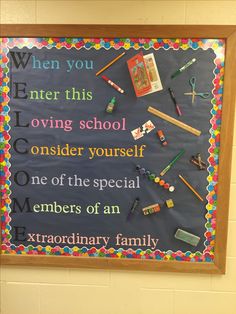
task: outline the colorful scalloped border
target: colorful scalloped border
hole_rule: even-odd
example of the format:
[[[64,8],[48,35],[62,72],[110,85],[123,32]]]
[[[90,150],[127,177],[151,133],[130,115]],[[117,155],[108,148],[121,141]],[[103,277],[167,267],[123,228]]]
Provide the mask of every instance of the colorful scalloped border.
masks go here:
[[[145,259],[168,260],[195,262],[212,262],[214,259],[214,252],[216,221],[217,193],[220,135],[222,109],[223,89],[225,44],[224,39],[186,39],[188,38],[176,39],[110,38],[95,38],[91,39],[83,38],[0,38],[0,145],[0,177],[2,240],[2,254],[49,255],[95,257],[126,258]],[[206,215],[205,250],[202,252],[197,252],[193,253],[189,251],[185,252],[180,251],[174,252],[170,250],[165,252],[158,250],[153,251],[149,249],[145,250],[137,249],[138,250],[120,248],[116,250],[112,248],[107,249],[103,247],[98,249],[94,247],[89,249],[85,247],[76,247],[44,246],[39,245],[35,247],[31,245],[27,246],[22,245],[16,246],[10,243],[10,202],[10,166],[9,141],[10,137],[9,132],[10,128],[8,123],[10,119],[9,114],[9,99],[8,95],[9,89],[8,85],[9,81],[8,55],[9,49],[14,47],[23,48],[31,48],[35,47],[39,49],[44,47],[50,49],[54,47],[58,49],[64,48],[69,49],[111,49],[119,50],[120,48],[137,50],[141,48],[147,50],[151,48],[168,50],[169,49],[177,50],[198,49],[212,49],[216,56],[214,61],[215,65],[213,83],[214,87],[212,92],[214,96],[212,100],[210,137],[209,158],[207,196],[208,203],[206,207],[207,211]]]

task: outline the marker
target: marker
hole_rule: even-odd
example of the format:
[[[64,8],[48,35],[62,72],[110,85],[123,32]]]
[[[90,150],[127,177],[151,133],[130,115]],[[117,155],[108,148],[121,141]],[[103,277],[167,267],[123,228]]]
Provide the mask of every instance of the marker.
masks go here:
[[[182,115],[179,105],[178,105],[176,100],[172,89],[170,88],[168,89],[170,93],[170,95],[175,105],[176,111],[179,116],[181,116]]]
[[[123,53],[118,56],[109,63],[96,73],[96,77],[97,76],[104,71],[114,63],[122,57],[125,53],[124,51]]]
[[[124,90],[122,89],[116,84],[107,77],[105,76],[101,76],[103,80],[104,80],[115,89],[122,94],[124,93]]]
[[[175,72],[175,73],[171,75],[171,79],[175,78],[176,76],[180,74],[186,69],[193,64],[196,60],[196,58],[194,58],[188,62],[182,67]]]
[[[134,200],[134,201],[130,210],[127,217],[127,220],[130,219],[131,216],[139,204],[140,200],[138,197]]]
[[[171,161],[165,168],[161,171],[160,176],[164,176],[166,173],[177,160],[185,153],[184,149],[182,149]]]
[[[200,200],[203,202],[203,199],[198,193],[186,180],[187,179],[184,179],[180,174],[179,177],[185,184],[198,198]]]

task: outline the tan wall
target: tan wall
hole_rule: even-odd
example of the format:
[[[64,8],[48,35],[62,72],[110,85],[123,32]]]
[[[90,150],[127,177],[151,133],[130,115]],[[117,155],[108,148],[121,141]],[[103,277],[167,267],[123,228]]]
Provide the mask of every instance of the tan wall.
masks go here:
[[[233,164],[231,186],[231,193],[227,258],[227,275],[201,275],[119,271],[93,270],[18,267],[1,267],[1,294],[2,300],[1,314],[91,314],[95,313],[112,314],[141,314],[145,313],[156,314],[207,313],[224,314],[236,314],[236,171],[236,166]],[[150,24],[236,24],[236,1],[110,1],[48,1],[38,0],[22,1],[0,0],[0,23],[78,23]],[[236,130],[234,134],[233,161],[236,165]]]

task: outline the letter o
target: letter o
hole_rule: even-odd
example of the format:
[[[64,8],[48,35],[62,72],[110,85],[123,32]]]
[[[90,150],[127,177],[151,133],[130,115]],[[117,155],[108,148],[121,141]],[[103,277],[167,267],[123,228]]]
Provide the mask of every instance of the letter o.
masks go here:
[[[82,69],[83,67],[83,62],[81,60],[77,60],[75,66],[77,69]]]
[[[104,149],[102,148],[97,148],[96,151],[96,155],[100,157],[104,155]],[[99,149],[100,151],[102,153],[99,153]]]
[[[110,121],[106,121],[103,123],[103,127],[105,130],[109,130],[111,128],[111,124]],[[107,122],[108,126],[108,127],[105,126]]]
[[[58,236],[58,235],[54,237],[54,241],[57,245],[58,244],[62,242],[61,236]],[[57,239],[58,237],[58,241]]]
[[[31,149],[31,153],[34,155],[38,155],[39,153],[39,148],[36,146],[32,146]],[[36,148],[36,152],[34,152],[35,150]]]
[[[121,126],[119,121],[116,121],[112,123],[112,128],[115,130],[119,130]],[[117,128],[116,129],[115,124],[117,124]]]
[[[95,211],[95,210],[94,206],[90,205],[86,208],[87,213],[89,214],[93,214]]]
[[[61,180],[57,177],[53,177],[51,180],[52,184],[55,185],[59,185],[60,181]]]
[[[20,186],[24,186],[28,184],[30,180],[30,178],[29,174],[25,171],[21,170],[22,171],[17,171],[14,176],[14,180],[16,184]],[[25,174],[26,178],[26,179],[25,183],[19,183],[18,178],[18,174],[21,173]]]
[[[39,126],[39,120],[37,119],[33,119],[31,122],[31,126],[35,128]],[[37,126],[36,124],[35,126],[33,121],[36,121],[37,122]]]

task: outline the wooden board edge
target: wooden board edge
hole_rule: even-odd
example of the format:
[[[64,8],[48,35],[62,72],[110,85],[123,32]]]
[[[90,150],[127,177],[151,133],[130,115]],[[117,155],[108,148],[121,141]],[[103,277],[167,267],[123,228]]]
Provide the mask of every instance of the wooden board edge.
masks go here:
[[[236,29],[236,25],[162,25],[135,25],[131,24],[126,25],[124,24],[119,25],[93,24],[85,25],[87,24],[75,24],[77,25],[69,24],[0,24],[0,37],[102,37],[145,37],[149,38],[158,36],[163,38],[184,37],[182,38],[191,37],[214,38],[228,38]]]
[[[225,273],[220,269],[213,263],[201,262],[203,263],[193,262],[164,261],[150,260],[139,260],[123,259],[119,259],[96,257],[78,257],[56,256],[33,256],[1,255],[1,264],[9,266],[24,266],[53,267],[82,268],[97,269],[116,270],[139,271],[149,271],[172,272],[204,273],[207,274],[220,274]]]
[[[236,30],[226,41],[226,54],[225,73],[224,88],[222,112],[222,125],[219,161],[219,170],[218,193],[218,199],[216,221],[216,231],[215,254],[215,262],[217,266],[224,271],[226,262],[227,238],[228,223],[230,186],[231,182],[232,156],[234,120],[235,112],[236,92],[235,93],[236,80],[235,72],[231,69],[236,69]]]
[[[106,261],[94,258],[90,261],[91,258],[79,258],[79,262],[73,257],[60,257],[60,261],[55,261],[58,257],[48,256],[16,256],[2,255],[0,245],[0,264],[5,265],[46,266],[45,267],[57,266],[62,267],[103,268],[137,270],[189,272],[212,273],[224,274],[226,261],[226,248],[228,221],[229,191],[225,191],[226,187],[220,189],[220,193],[219,204],[225,209],[217,214],[217,219],[215,253],[215,263],[195,263],[164,261],[165,262],[155,261],[117,260],[109,259]],[[207,27],[212,30],[213,34],[217,33],[217,37],[223,37],[227,39],[226,60],[226,70],[227,76],[224,84],[224,88],[229,90],[226,94],[229,98],[229,105],[232,110],[229,115],[231,125],[233,130],[233,125],[234,121],[232,111],[234,112],[235,108],[235,97],[234,84],[236,80],[232,70],[232,65],[236,63],[235,59],[236,37],[236,26],[226,26],[220,27],[221,31],[218,34],[219,26],[199,26],[199,32],[201,32]],[[177,25],[174,31],[174,25],[164,27],[171,27],[173,32],[172,36],[159,36],[162,37],[181,37],[182,32],[186,32],[184,37],[202,37],[196,35],[195,30],[196,26],[186,25],[183,26]],[[17,24],[13,25],[7,24],[0,24],[0,36],[4,37],[7,31],[11,31],[20,34],[29,26]],[[97,26],[100,36],[105,25],[76,25],[77,30],[85,31],[85,28],[89,26],[88,31],[91,33]],[[37,25],[33,25],[32,33],[38,29],[39,33],[44,29],[48,37],[47,28],[48,26],[52,29],[54,25]],[[167,34],[163,29],[164,25],[159,26],[155,25],[152,31],[158,33],[162,31]],[[226,136],[226,129],[222,137],[226,139],[228,145],[232,144],[232,136]],[[229,174],[223,183],[230,182],[231,170],[231,164],[226,169]],[[226,156],[228,164],[232,159],[232,151],[230,156]],[[209,32],[206,32],[204,38],[210,38]],[[118,25],[113,25],[110,31],[115,30]],[[227,99],[224,92],[224,105]],[[20,35],[15,35],[12,37],[23,37]],[[226,171],[222,164],[222,172]],[[71,30],[72,25],[66,26]],[[145,31],[150,30],[150,25]],[[128,33],[127,29],[122,31]],[[188,31],[186,29],[190,29],[190,36]],[[228,122],[223,121],[224,125]],[[62,27],[64,25],[55,25]],[[140,28],[145,25],[139,25]],[[228,197],[223,197],[224,194]],[[233,49],[234,55],[232,54]]]

